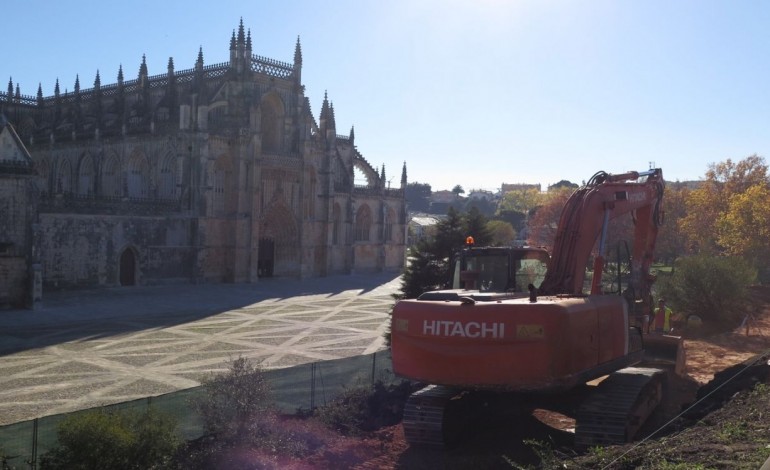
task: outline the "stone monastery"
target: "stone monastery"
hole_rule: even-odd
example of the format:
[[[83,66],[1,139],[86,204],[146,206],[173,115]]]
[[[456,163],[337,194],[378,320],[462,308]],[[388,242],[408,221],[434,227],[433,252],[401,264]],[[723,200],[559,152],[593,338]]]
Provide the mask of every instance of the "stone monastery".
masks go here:
[[[103,86],[98,71],[91,89],[82,89],[76,77],[73,91],[62,94],[57,81],[53,96],[44,96],[39,85],[36,97],[22,95],[11,79],[6,93],[0,91],[0,305],[31,305],[45,290],[80,287],[145,285],[175,282],[255,282],[262,277],[313,277],[334,274],[403,269],[405,258],[406,210],[405,206],[406,166],[402,168],[400,187],[391,189],[386,183],[384,166],[378,171],[367,162],[355,146],[353,127],[348,135],[337,135],[333,106],[325,95],[316,121],[301,80],[302,60],[300,41],[296,43],[293,64],[253,55],[251,34],[241,23],[230,39],[230,61],[205,66],[201,48],[193,68],[176,71],[171,57],[165,73],[150,76],[143,56],[136,79],[125,80],[121,65],[115,83]],[[354,174],[365,176],[366,184],[354,185]]]

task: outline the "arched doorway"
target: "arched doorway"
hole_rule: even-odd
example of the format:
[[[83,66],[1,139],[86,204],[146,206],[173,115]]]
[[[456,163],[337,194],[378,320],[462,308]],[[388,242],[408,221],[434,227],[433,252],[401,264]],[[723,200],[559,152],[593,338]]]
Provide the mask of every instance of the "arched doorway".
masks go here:
[[[129,248],[125,248],[120,257],[119,276],[119,281],[121,286],[131,286],[136,285],[136,257],[134,251]]]
[[[259,242],[258,269],[258,277],[273,277],[275,255],[275,243],[273,239],[269,238],[260,238]]]

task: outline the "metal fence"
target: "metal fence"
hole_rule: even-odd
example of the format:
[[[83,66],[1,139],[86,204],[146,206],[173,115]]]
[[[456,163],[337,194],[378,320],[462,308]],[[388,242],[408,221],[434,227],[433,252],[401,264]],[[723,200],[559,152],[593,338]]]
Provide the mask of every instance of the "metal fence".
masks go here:
[[[373,354],[313,363],[287,368],[264,371],[270,387],[275,408],[284,413],[292,413],[302,410],[311,410],[328,403],[347,389],[362,386],[369,386],[378,381],[388,384],[397,381],[392,372],[390,351],[384,350]],[[163,395],[150,397],[71,413],[48,416],[0,427],[0,455],[8,456],[7,465],[17,469],[27,468],[36,469],[39,456],[57,445],[57,429],[60,422],[71,415],[97,409],[112,411],[121,410],[142,411],[151,405],[154,410],[174,416],[177,422],[177,431],[180,438],[187,440],[198,438],[204,434],[203,422],[189,403],[203,392],[203,387],[196,387]],[[1,462],[0,469],[6,469],[6,462]]]

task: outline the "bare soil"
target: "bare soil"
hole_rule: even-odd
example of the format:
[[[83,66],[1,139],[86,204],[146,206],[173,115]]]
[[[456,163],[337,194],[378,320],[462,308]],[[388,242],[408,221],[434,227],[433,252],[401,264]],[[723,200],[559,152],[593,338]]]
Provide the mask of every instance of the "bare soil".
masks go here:
[[[505,421],[469,429],[466,438],[458,448],[446,450],[409,447],[400,424],[383,427],[362,437],[344,437],[328,431],[316,431],[317,451],[302,458],[278,458],[250,453],[245,460],[260,465],[237,468],[324,469],[355,469],[370,470],[393,469],[521,469],[525,468],[616,469],[732,469],[736,468],[759,469],[770,455],[770,289],[757,289],[754,294],[763,304],[749,324],[730,331],[712,334],[691,330],[683,332],[687,357],[687,377],[670,379],[667,387],[668,399],[641,432],[643,439],[626,445],[592,449],[582,454],[573,451],[574,421],[570,416],[547,410],[540,410]],[[392,407],[403,406],[393,402]]]

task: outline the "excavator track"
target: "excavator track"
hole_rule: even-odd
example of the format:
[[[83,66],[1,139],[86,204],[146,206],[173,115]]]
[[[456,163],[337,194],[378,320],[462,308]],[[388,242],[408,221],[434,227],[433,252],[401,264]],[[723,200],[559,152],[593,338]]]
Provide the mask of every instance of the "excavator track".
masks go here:
[[[452,399],[458,397],[459,392],[455,389],[434,385],[430,385],[412,394],[405,405],[403,416],[403,428],[406,441],[411,445],[435,447],[444,447],[447,443],[444,417]]]
[[[662,400],[663,386],[666,379],[666,371],[661,369],[634,367],[629,367],[612,373],[602,382],[597,387],[583,403],[578,410],[576,418],[575,446],[579,449],[586,449],[597,446],[603,446],[628,442],[634,438],[639,429]]]

